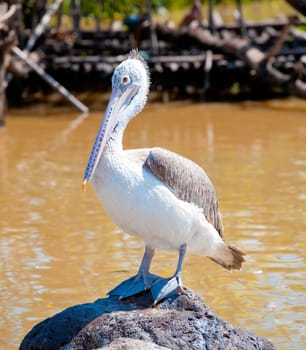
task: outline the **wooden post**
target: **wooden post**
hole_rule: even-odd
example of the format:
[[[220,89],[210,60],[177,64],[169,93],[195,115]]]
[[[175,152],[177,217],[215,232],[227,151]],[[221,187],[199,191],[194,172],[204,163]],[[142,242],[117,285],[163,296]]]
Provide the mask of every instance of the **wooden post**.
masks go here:
[[[62,4],[64,0],[56,0],[46,12],[36,27],[32,34],[23,51],[16,47],[12,47],[12,52],[16,55],[28,66],[33,70],[44,80],[52,87],[56,90],[78,109],[84,113],[88,113],[88,108],[83,104],[64,87],[57,81],[47,73],[37,64],[30,59],[27,54],[34,46],[38,38],[44,31],[53,14],[57,11]]]
[[[158,40],[157,35],[154,24],[153,25],[152,12],[151,0],[146,0],[147,11],[148,13],[150,25],[150,30],[151,44],[151,48],[154,55],[157,55],[159,50],[158,45]]]
[[[216,30],[214,21],[213,10],[214,0],[209,0],[208,7],[208,17],[209,25],[209,29],[212,35],[214,35],[216,34]]]
[[[49,8],[41,19],[32,33],[24,49],[22,50],[26,53],[31,51],[40,35],[44,32],[51,18],[54,14],[59,8],[62,4],[63,0],[56,0]]]
[[[74,96],[63,86],[47,73],[37,64],[31,60],[29,59],[28,55],[15,46],[15,47],[12,48],[12,52],[18,56],[25,63],[32,69],[44,80],[70,102],[83,113],[87,113],[89,109]]]
[[[288,23],[285,25],[284,26],[279,35],[273,46],[265,53],[265,60],[267,60],[274,56],[278,53],[282,46],[285,40],[290,32],[292,25],[297,23],[299,19],[298,16],[294,15],[293,15],[288,18]]]
[[[5,124],[6,105],[5,88],[5,77],[6,69],[5,65],[6,57],[5,57],[7,53],[2,44],[2,39],[0,42],[0,128],[4,126]]]
[[[22,0],[10,0],[9,2],[11,5],[11,9],[14,5],[16,8],[14,16],[9,20],[9,24],[10,28],[14,31],[17,36],[18,43],[20,47],[23,47],[25,42],[26,34],[24,22],[24,17],[22,9]]]
[[[75,32],[78,39],[80,36],[80,27],[81,13],[81,9],[80,0],[71,0],[71,13],[73,21],[73,29]]]
[[[242,36],[246,36],[247,35],[247,31],[245,26],[243,12],[242,4],[242,0],[237,0],[237,4],[239,15],[239,20],[238,18],[240,30]]]
[[[204,85],[203,94],[203,98],[205,101],[207,91],[210,87],[210,72],[212,68],[213,62],[213,54],[212,50],[207,50],[205,54],[204,71]]]
[[[56,27],[57,31],[59,31],[61,27],[62,23],[63,8],[63,4],[61,4],[58,10],[57,15]]]
[[[102,2],[102,0],[97,0],[98,13],[95,14],[96,30],[97,31],[101,31],[101,19],[102,5],[103,7]]]
[[[35,5],[33,8],[33,12],[32,23],[32,29],[35,28],[40,21],[44,14],[46,9],[47,4],[47,0],[37,0],[35,1]]]
[[[0,127],[4,126],[5,122],[6,106],[6,97],[5,93],[6,85],[6,69],[9,63],[10,59],[9,52],[12,46],[16,44],[16,36],[15,32],[7,27],[6,23],[9,19],[15,15],[17,8],[14,4],[0,17]]]

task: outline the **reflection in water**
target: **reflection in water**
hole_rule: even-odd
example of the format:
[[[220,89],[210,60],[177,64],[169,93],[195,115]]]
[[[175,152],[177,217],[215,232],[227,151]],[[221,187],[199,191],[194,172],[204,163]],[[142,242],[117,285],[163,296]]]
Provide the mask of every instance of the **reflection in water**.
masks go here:
[[[221,317],[272,340],[279,349],[300,349],[304,347],[305,283],[305,235],[306,193],[305,102],[291,100],[264,104],[248,103],[234,105],[173,103],[168,105],[152,104],[126,129],[125,147],[132,148],[158,145],[178,152],[194,160],[206,169],[216,187],[224,220],[226,238],[247,253],[247,263],[242,271],[229,273],[203,257],[187,254],[183,271],[183,280],[188,286],[201,292],[209,304]],[[82,177],[91,146],[103,113],[77,117],[60,109],[40,110],[36,108],[11,113],[6,129],[0,131],[0,231],[0,274],[2,283],[0,287],[0,349],[15,349],[24,334],[37,322],[73,304],[91,301],[101,297],[121,280],[135,273],[143,253],[143,242],[122,232],[106,217],[90,185],[87,194],[81,191]],[[175,253],[158,251],[152,265],[152,271],[168,276],[173,273],[167,266],[175,266],[177,257]]]

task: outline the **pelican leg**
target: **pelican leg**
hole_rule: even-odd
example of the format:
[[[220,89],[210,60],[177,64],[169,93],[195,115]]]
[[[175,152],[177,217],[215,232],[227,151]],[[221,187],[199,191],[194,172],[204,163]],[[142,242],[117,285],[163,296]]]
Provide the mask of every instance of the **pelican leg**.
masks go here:
[[[173,276],[167,279],[159,279],[152,285],[151,289],[151,293],[153,297],[154,301],[154,306],[160,301],[166,297],[171,295],[175,293],[180,294],[184,293],[181,276],[181,271],[186,250],[186,244],[182,244],[179,248],[179,256],[177,268]]]
[[[154,282],[161,278],[156,275],[149,273],[149,270],[151,263],[155,250],[149,246],[146,245],[144,255],[140,266],[137,274],[134,276],[122,282],[108,293],[111,296],[118,296],[121,298],[126,298],[135,295],[144,291],[150,288]]]

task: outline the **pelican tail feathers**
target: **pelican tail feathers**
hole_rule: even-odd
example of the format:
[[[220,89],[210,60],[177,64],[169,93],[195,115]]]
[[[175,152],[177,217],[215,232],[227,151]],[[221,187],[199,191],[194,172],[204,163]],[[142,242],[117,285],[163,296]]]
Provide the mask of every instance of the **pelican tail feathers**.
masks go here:
[[[210,257],[211,261],[212,260],[223,267],[229,270],[240,270],[243,262],[245,261],[244,257],[245,253],[244,253],[240,250],[232,245],[222,242],[222,244],[218,247],[217,252],[217,253],[214,257]]]

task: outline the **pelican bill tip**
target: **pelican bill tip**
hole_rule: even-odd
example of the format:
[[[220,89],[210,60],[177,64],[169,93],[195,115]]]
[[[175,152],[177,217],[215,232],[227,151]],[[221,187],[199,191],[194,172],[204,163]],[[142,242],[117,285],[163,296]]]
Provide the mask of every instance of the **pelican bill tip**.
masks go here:
[[[87,188],[87,183],[85,180],[82,184],[82,188],[83,192],[86,192]]]

